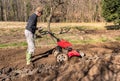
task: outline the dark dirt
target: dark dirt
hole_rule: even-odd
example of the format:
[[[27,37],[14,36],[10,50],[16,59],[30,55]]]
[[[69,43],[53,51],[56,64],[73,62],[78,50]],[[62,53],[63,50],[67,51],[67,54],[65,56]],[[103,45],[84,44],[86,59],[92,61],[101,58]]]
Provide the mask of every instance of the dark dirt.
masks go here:
[[[114,54],[118,55],[119,58],[120,54],[120,43],[116,42],[112,42],[110,43],[96,44],[90,45],[92,44],[82,45],[77,45],[72,47],[77,48],[78,48],[82,50],[86,55],[87,59],[84,60],[84,59],[76,57],[75,59],[75,57],[69,60],[69,61],[62,64],[57,63],[53,54],[49,54],[48,56],[44,55],[46,52],[50,53],[50,50],[53,50],[49,47],[37,48],[36,51],[35,55],[33,55],[33,59],[34,67],[32,70],[28,70],[27,66],[26,68],[25,56],[26,48],[20,48],[4,49],[0,49],[0,80],[3,81],[106,81],[110,79],[106,73],[106,77],[104,76],[105,79],[107,76],[107,80],[105,80],[102,78],[100,78],[107,70],[108,74],[110,72],[109,76],[114,76],[112,75],[120,76],[118,75],[119,71],[119,68],[120,66],[116,66],[118,67],[118,69],[117,73],[115,73],[113,68],[110,70],[110,68],[106,68],[113,65],[112,60],[109,59],[109,56],[114,57],[116,57],[111,55]],[[96,54],[99,58],[96,62]],[[111,79],[118,79],[120,78],[114,77]],[[117,65],[119,65],[120,60],[119,60]],[[97,72],[99,69],[100,71],[100,72],[101,73]],[[106,57],[107,59],[109,61],[106,61]],[[119,81],[120,80],[116,80],[114,81]],[[105,57],[103,56],[108,55]],[[43,57],[40,56],[43,55]],[[104,70],[102,71],[101,71],[102,69]],[[115,80],[110,80],[112,81],[113,81]],[[96,78],[97,76],[98,78]],[[94,72],[91,72],[92,71]]]
[[[26,66],[25,54],[26,52],[26,47],[8,48],[4,48],[0,49],[0,81],[120,81],[120,43],[118,42],[107,42],[105,43],[90,44],[80,45],[82,44],[73,45],[74,50],[75,49],[79,49],[85,53],[86,54],[85,58],[81,58],[75,57],[72,58],[68,61],[64,63],[57,63],[56,60],[55,56],[51,53],[51,51],[54,47],[55,46],[49,47],[51,46],[43,47],[37,47],[33,56],[32,60],[34,64],[34,68],[30,69]],[[90,34],[97,35],[103,34],[107,36],[107,35],[112,37],[117,36],[119,36],[119,30],[117,31],[111,30],[113,31],[98,31],[100,32],[94,31],[87,31],[83,33],[86,34]],[[4,38],[4,36],[0,36],[3,38]],[[48,54],[48,55],[45,54],[49,53]]]

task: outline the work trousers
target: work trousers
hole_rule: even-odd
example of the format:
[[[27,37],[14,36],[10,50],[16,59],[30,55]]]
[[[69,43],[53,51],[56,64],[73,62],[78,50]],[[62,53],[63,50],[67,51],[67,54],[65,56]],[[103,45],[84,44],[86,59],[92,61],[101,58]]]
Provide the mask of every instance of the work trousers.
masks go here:
[[[29,54],[34,54],[35,49],[35,45],[34,34],[28,30],[26,28],[25,32],[25,35],[28,46],[27,51]]]

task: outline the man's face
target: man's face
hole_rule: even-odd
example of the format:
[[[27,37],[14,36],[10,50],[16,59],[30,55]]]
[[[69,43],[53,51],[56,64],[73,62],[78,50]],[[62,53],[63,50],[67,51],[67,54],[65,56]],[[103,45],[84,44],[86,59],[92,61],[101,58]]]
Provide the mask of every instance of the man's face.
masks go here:
[[[44,13],[41,11],[36,14],[39,16],[40,16]]]

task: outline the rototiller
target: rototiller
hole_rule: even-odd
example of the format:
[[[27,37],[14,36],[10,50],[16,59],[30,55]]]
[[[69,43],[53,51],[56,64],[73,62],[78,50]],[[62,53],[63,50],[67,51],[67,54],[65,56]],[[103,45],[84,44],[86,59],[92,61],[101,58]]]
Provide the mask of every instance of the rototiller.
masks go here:
[[[80,57],[81,57],[81,58],[85,56],[85,54],[79,50],[75,50],[72,48],[72,44],[69,42],[63,39],[60,39],[55,36],[54,33],[47,31],[42,31],[41,33],[45,35],[46,34],[48,34],[55,39],[56,39],[57,43],[57,45],[54,49],[52,53],[53,53],[56,58],[57,62],[61,62],[69,60],[70,58],[75,56]]]

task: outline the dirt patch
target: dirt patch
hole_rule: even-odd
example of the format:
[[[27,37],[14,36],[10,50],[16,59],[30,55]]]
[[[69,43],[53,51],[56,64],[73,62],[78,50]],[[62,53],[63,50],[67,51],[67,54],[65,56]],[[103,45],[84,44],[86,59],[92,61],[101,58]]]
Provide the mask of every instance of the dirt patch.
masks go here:
[[[70,59],[67,62],[63,63],[58,63],[56,62],[56,58],[52,53],[53,48],[57,45],[48,46],[45,42],[49,42],[47,41],[42,41],[40,42],[41,46],[37,47],[33,56],[32,60],[34,64],[34,68],[30,69],[26,66],[26,58],[25,60],[26,47],[22,47],[4,48],[0,49],[0,81],[120,81],[120,55],[120,41],[119,43],[120,30],[88,30],[84,31],[72,30],[65,36],[69,36],[73,37],[72,39],[77,36],[77,40],[84,40],[93,38],[96,39],[102,37],[104,38],[105,37],[111,40],[103,43],[85,44],[84,45],[78,44],[73,45],[74,50],[75,49],[79,49],[85,53],[86,54],[85,58],[74,57]],[[14,29],[9,30],[5,29],[1,29],[3,30],[0,30],[0,44],[23,42],[25,42],[24,31],[23,29],[17,30],[18,29],[12,30]],[[116,38],[114,37],[118,37],[118,41],[112,39]]]
[[[110,41],[118,41],[120,40],[119,36],[120,38],[120,30],[90,30],[80,31],[74,28],[75,29],[71,29],[68,33],[64,34],[63,34],[58,35],[57,33],[57,36],[63,39],[67,39],[71,40],[74,39],[78,41],[78,40],[82,41],[81,40],[85,41],[83,40],[89,40],[93,39],[94,40],[99,39],[98,42],[100,39],[103,40],[104,43],[105,40]],[[25,42],[24,29],[25,28],[21,28],[7,29],[1,28],[0,31],[0,39],[1,37],[0,42],[0,44],[5,44],[16,43]],[[50,36],[46,36],[48,35],[42,37],[44,37],[43,39],[39,39],[40,41],[38,42],[42,45],[46,45],[50,43],[52,44],[53,42],[53,40],[51,40]]]
[[[36,51],[35,55],[33,55],[34,65],[35,65],[34,69],[30,70],[27,69],[26,66],[25,56],[26,48],[2,49],[0,49],[0,80],[3,81],[26,81],[66,81],[100,81],[105,79],[105,81],[110,80],[110,76],[116,75],[116,77],[113,77],[112,80],[113,81],[116,79],[119,81],[119,69],[120,69],[118,58],[119,58],[120,50],[117,48],[120,48],[120,43],[116,42],[110,42],[112,43],[92,44],[82,45],[78,45],[72,46],[76,49],[79,49],[85,53],[87,58],[85,59],[75,57],[77,58],[73,58],[69,60],[70,61],[61,64],[57,63],[53,54],[46,55],[42,57],[41,56],[51,51],[53,49],[50,47],[37,48]],[[118,66],[117,67],[117,69],[114,69],[114,66]],[[114,50],[118,49],[117,50],[117,51]],[[103,78],[100,77],[103,76]],[[117,58],[118,60],[116,60]],[[116,64],[117,61],[117,65]],[[96,76],[98,77],[95,77]]]

